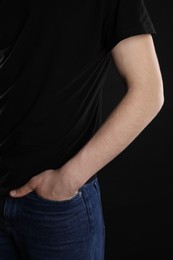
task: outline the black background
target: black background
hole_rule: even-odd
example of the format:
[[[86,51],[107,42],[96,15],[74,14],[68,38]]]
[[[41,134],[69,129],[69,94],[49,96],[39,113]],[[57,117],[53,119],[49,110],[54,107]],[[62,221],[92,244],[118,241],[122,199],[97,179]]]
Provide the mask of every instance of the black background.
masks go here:
[[[161,69],[164,84],[165,100],[164,104],[160,112],[155,118],[135,140],[122,153],[100,170],[98,176],[102,197],[102,202],[106,228],[106,255],[105,260],[110,260],[129,259],[129,256],[139,260],[146,259],[173,259],[173,208],[173,180],[172,176],[173,168],[173,161],[171,149],[173,142],[172,134],[173,132],[173,126],[172,122],[173,118],[171,114],[172,108],[173,85],[172,81],[173,75],[173,54],[172,50],[173,46],[173,33],[172,35],[173,19],[171,1],[156,1],[145,0],[146,6],[158,34],[154,38],[155,46]],[[107,117],[124,95],[125,91],[125,87],[112,61],[110,64],[110,71],[103,90],[103,118]]]

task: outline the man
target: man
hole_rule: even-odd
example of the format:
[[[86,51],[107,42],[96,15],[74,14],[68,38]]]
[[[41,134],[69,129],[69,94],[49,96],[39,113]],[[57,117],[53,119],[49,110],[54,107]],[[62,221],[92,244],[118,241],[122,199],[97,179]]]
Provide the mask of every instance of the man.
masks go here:
[[[125,149],[154,118],[160,110],[163,104],[163,83],[152,37],[156,33],[143,1],[139,0],[63,1],[27,0],[3,0],[0,5],[0,52],[1,56],[0,75],[0,139],[1,143],[0,148],[0,189],[1,193],[0,208],[0,259],[18,259],[99,260],[104,260],[104,253],[105,226],[103,218],[97,172]],[[127,87],[127,92],[119,104],[102,124],[101,119],[101,93],[106,77],[111,55],[119,73]]]

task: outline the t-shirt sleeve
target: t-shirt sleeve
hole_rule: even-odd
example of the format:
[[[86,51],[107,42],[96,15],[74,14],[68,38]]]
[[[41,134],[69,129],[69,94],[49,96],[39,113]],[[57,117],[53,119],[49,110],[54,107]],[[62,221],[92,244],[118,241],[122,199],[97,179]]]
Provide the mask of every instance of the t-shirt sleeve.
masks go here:
[[[142,34],[148,33],[152,35],[157,34],[145,4],[143,0],[106,0],[108,4],[105,10],[106,13],[103,25],[102,31],[103,41],[104,47],[110,51],[117,43],[126,38],[137,35]]]

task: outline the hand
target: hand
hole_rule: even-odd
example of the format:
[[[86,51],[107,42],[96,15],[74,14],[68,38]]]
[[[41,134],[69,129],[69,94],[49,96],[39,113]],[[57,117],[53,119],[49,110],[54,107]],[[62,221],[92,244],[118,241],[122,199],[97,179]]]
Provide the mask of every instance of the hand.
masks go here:
[[[53,169],[49,169],[42,172],[36,175],[29,180],[26,184],[21,187],[14,190],[14,195],[12,190],[11,192],[10,190],[10,196],[15,197],[22,197],[35,190],[37,194],[41,196],[44,198],[51,200],[66,200],[70,199],[75,196],[78,192],[80,186],[77,187],[76,183],[70,174],[65,174],[65,172],[61,171],[60,168],[55,170]]]

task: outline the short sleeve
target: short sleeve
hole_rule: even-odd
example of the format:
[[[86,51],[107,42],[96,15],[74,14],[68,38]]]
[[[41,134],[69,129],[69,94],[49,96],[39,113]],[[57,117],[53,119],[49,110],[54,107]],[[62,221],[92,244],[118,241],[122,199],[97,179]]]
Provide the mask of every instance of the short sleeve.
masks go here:
[[[149,33],[153,36],[156,32],[150,16],[143,0],[104,0],[108,3],[107,9],[105,9],[106,14],[105,19],[103,24],[102,33],[103,44],[105,48],[109,51],[119,42],[124,39],[135,35]]]

